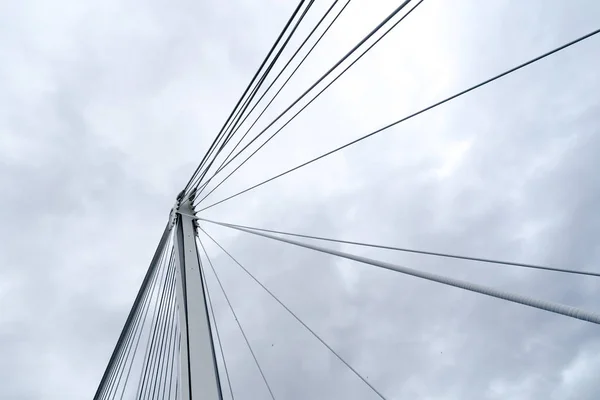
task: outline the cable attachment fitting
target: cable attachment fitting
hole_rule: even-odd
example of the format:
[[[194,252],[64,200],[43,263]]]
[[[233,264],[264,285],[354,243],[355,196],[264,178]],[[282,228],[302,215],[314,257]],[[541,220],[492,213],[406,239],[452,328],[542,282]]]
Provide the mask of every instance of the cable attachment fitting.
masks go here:
[[[180,204],[181,204],[180,200],[180,196],[177,196],[175,203],[171,210],[170,210],[168,227],[171,229],[173,228],[176,222],[177,216],[178,211],[179,213]]]
[[[185,191],[182,191],[177,195],[175,203],[171,210],[169,218],[169,229],[173,228],[176,222],[178,213],[181,213],[189,215],[195,214],[193,203],[196,198],[197,193],[197,189],[195,187],[186,194]]]

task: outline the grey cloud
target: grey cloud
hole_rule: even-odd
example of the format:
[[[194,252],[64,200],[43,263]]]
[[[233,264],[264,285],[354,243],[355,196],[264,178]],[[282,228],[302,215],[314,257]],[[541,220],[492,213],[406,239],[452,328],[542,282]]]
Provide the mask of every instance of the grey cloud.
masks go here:
[[[240,7],[187,1],[174,4],[134,2],[65,3],[65,11],[49,11],[32,2],[17,6],[2,19],[3,39],[0,44],[14,62],[0,66],[2,157],[1,235],[0,398],[89,398],[98,382],[174,198],[293,6],[270,3]],[[215,219],[294,231],[594,270],[598,264],[596,202],[600,188],[596,177],[597,131],[597,38],[566,52],[401,126],[347,151],[205,213]],[[392,398],[499,399],[597,399],[598,343],[595,326],[280,244],[207,225],[209,232],[381,391]],[[409,39],[398,33],[329,90],[271,146],[286,149],[280,154],[267,149],[211,198],[233,192],[322,151],[444,95],[595,28],[595,3],[497,1],[488,5],[464,1],[450,5],[429,0],[412,17],[415,25],[425,16],[442,25],[424,25],[440,47],[395,54]],[[278,398],[377,398],[208,241],[203,239]],[[345,247],[339,248],[595,311],[598,285],[594,280]],[[208,277],[235,392],[239,398],[264,398],[268,396],[210,271]],[[307,77],[330,64],[349,41],[340,30],[305,71]],[[450,175],[436,176],[446,145],[465,140],[471,144]],[[434,57],[439,51],[447,76],[429,77],[432,65],[419,66],[419,57]],[[409,78],[394,85],[387,73],[408,64]],[[378,76],[368,75],[382,59],[390,62]],[[359,18],[364,1],[347,18]],[[392,1],[372,12],[384,14]],[[278,104],[294,99],[292,90]]]

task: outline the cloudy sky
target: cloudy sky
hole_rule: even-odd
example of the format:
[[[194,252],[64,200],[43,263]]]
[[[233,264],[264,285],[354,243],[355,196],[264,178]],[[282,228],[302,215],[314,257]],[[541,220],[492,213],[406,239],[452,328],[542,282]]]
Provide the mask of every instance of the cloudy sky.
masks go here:
[[[272,0],[92,0],[0,1],[0,399],[91,399],[168,217],[171,206],[296,4],[292,1]],[[206,218],[273,229],[588,270],[599,270],[600,132],[600,38],[594,38],[380,134],[345,151],[202,213]],[[389,399],[597,399],[600,395],[600,329],[594,325],[214,226],[205,225],[209,232]],[[600,5],[593,1],[427,0],[208,199],[206,205],[298,164],[599,27]],[[201,236],[278,399],[374,399],[378,398],[205,237]],[[332,245],[336,248],[599,312],[600,285],[596,279]],[[354,0],[258,124],[262,128],[400,3],[392,0]],[[207,273],[236,399],[260,399],[269,397],[213,276]],[[289,49],[294,49],[331,2],[317,0]]]

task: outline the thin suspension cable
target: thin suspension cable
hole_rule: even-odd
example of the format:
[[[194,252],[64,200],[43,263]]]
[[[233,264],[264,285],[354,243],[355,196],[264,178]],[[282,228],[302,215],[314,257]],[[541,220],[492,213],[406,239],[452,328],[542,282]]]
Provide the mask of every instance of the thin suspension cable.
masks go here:
[[[215,269],[209,256],[201,242],[201,244],[203,249],[206,257],[224,296],[233,315],[236,322],[252,356],[258,369],[269,392],[272,399],[275,400],[275,398],[271,388],[261,367],[246,335],[236,314],[227,294]]]
[[[206,160],[202,160],[199,171],[196,177],[190,185],[190,190],[188,190],[188,194],[192,192],[193,188],[199,186],[207,171],[211,166],[215,159],[219,156],[230,139],[231,134],[230,129],[235,123],[239,116],[243,114],[248,105],[254,98],[260,87],[262,87],[267,75],[270,70],[267,70],[261,77],[252,90],[248,97],[244,101],[242,105],[238,110],[231,121],[227,125],[224,131],[219,133],[220,135],[217,140],[214,148],[210,149]]]
[[[572,41],[558,47],[517,66],[503,72],[493,77],[479,83],[418,111],[389,124],[370,133],[325,153],[299,165],[230,196],[201,209],[200,212],[231,199],[281,177],[346,148],[373,136],[394,126],[428,111],[457,98],[474,90],[484,86],[514,72],[574,45],[600,33],[600,29],[597,29]]]
[[[164,289],[165,283],[168,277],[168,268],[165,266],[161,272],[162,276],[157,286],[162,286],[162,291],[158,289],[158,291],[154,300],[154,305],[151,322],[149,328],[148,337],[145,351],[141,366],[140,377],[136,391],[136,399],[141,399],[141,391],[145,383],[145,371],[147,370],[149,363],[150,346],[156,324],[157,315],[158,313],[159,301],[161,294]],[[173,258],[174,253],[171,246],[171,251],[169,259],[169,264]]]
[[[201,268],[202,279],[204,283],[204,287],[206,292],[209,306],[212,317],[216,335],[220,350],[221,356],[222,358],[228,385],[232,399],[234,399],[234,395],[232,389],[230,378],[224,353],[221,338],[219,332],[215,314],[214,312],[213,305],[208,286],[204,269]],[[204,246],[201,240],[198,237],[198,242],[199,242],[205,254],[207,254]]]
[[[140,378],[137,391],[136,398],[141,399],[143,394],[146,392],[146,382],[148,375],[148,371],[151,367],[153,355],[154,345],[161,315],[163,310],[162,306],[164,297],[167,287],[167,283],[170,279],[170,274],[168,274],[169,270],[165,268],[165,274],[162,285],[162,289],[155,302],[155,307],[151,329],[150,337],[148,339],[144,359],[142,365],[142,369],[140,372]],[[172,252],[171,259],[173,259],[173,252]]]
[[[292,62],[315,32],[323,22],[338,2],[338,0],[335,0],[329,8],[315,25],[309,34],[305,37],[304,41],[300,44],[292,56],[288,60],[285,66],[280,71],[261,96],[244,118],[238,125],[233,133],[235,134],[256,108]],[[258,120],[289,81],[319,41],[322,36],[317,41],[303,58],[263,110],[250,127],[244,134],[240,140],[230,152],[221,164],[218,169],[228,160],[231,155],[247,135]],[[348,0],[346,5],[351,1]]]
[[[329,345],[307,325],[275,295],[265,286],[249,271],[240,263],[222,246],[210,235],[201,227],[197,227],[208,237],[226,254],[251,278],[261,287],[281,306],[299,323],[323,345],[341,362],[365,384],[381,398],[385,400],[387,399],[374,387],[357,371],[346,361]]]
[[[155,329],[152,336],[148,338],[150,345],[150,351],[146,366],[142,365],[146,372],[142,380],[142,390],[139,397],[140,398],[148,399],[150,397],[151,385],[156,379],[152,377],[154,374],[155,368],[157,365],[157,352],[159,343],[156,339],[161,335],[162,322],[164,318],[163,312],[166,298],[168,295],[170,283],[169,285],[168,282],[163,286],[160,302],[157,302],[157,306],[159,315],[156,321]],[[172,275],[169,270],[168,280],[169,282]]]
[[[228,155],[218,168],[216,174],[226,167],[224,165],[229,159],[232,154],[254,126],[281,92],[297,71],[304,62],[316,47],[321,40],[347,7],[351,0],[348,0],[330,23],[305,55],[273,97],[246,131],[240,140]],[[200,193],[209,184],[212,178],[208,180],[200,187]],[[325,18],[333,6],[333,5],[327,12],[319,23]],[[314,27],[316,29],[318,25]]]
[[[219,141],[218,145],[220,145],[218,149],[210,161],[206,161],[208,165],[204,166],[202,172],[198,174],[196,179],[191,186],[196,188],[200,185],[206,174],[216,159],[221,153],[232,138],[235,133],[232,129],[239,122],[239,118],[244,114],[251,101],[253,100],[266,79],[267,75],[271,71],[272,63],[267,70],[263,74],[258,82],[248,97],[243,103],[241,108],[239,109],[229,125],[228,125]],[[220,142],[221,138],[224,141]]]
[[[249,112],[245,113],[254,97],[258,91],[258,87],[257,87],[252,99],[247,101],[243,108],[230,127],[227,137],[221,147],[221,149],[226,145],[239,129],[241,125],[258,105],[288,66],[289,64],[296,55],[300,49],[297,49],[296,51],[265,90]],[[265,81],[267,76],[273,68],[301,23],[308,12],[314,3],[314,0],[311,0],[292,29],[276,55],[261,78],[262,79],[261,84]]]
[[[122,330],[116,343],[112,353],[93,398],[93,400],[99,400],[101,395],[105,392],[107,380],[112,373],[113,368],[116,361],[117,356],[121,349],[122,343],[128,330],[133,318],[133,316],[141,298],[146,289],[151,276],[158,265],[157,263],[161,256],[165,248],[165,244],[168,240],[170,233],[167,225],[164,230],[156,250],[151,261],[148,269],[143,279],[137,294]]]
[[[321,40],[349,4],[351,0],[347,0],[347,1],[309,50],[275,94],[262,110],[261,112],[246,131],[217,169],[217,172],[223,169],[224,164],[229,160],[231,156],[266,111],[288,83]],[[319,21],[314,27],[312,31],[308,34],[304,41],[298,48],[293,56],[289,59],[287,64],[283,68],[265,92],[236,129],[237,131],[258,105],[258,104],[296,56],[314,33],[323,22],[337,3],[339,0],[335,0],[330,7]],[[208,185],[209,181],[206,181],[200,189],[200,192]]]
[[[152,349],[153,353],[150,362],[151,365],[148,376],[149,382],[146,392],[146,398],[153,398],[154,389],[155,389],[158,378],[157,374],[160,364],[160,352],[163,341],[166,320],[165,315],[168,310],[167,309],[168,298],[170,295],[175,273],[174,268],[169,271],[169,282],[165,284],[163,297],[161,300],[159,315],[157,322],[158,329]]]
[[[177,387],[178,376],[179,374],[179,367],[178,369],[179,362],[176,367],[175,361],[178,357],[180,346],[180,331],[178,328],[178,324],[176,324],[175,339],[176,337],[175,345],[173,349],[172,357],[171,362],[171,378],[169,382],[168,397],[172,392],[172,384],[175,379]],[[177,312],[179,312],[179,306],[176,307]],[[162,399],[165,400],[164,394]]]
[[[139,316],[139,308],[136,312],[131,326],[125,337],[122,348],[120,350],[115,367],[109,378],[106,390],[102,392],[100,398],[105,399],[114,398],[113,392],[117,393],[120,381],[120,378],[125,367],[126,361],[127,360],[134,331],[137,327]]]
[[[432,281],[501,299],[527,306],[598,324],[600,324],[600,315],[573,307],[547,301],[540,300],[529,297],[511,293],[477,284],[432,273],[417,270],[390,263],[335,250],[315,245],[275,236],[270,234],[250,230],[245,228],[216,224],[255,235],[332,255],[370,265],[402,273],[408,275]]]
[[[201,161],[196,177],[190,182],[188,194],[192,192],[195,187],[199,186],[207,170],[211,166],[214,161],[220,154],[230,138],[229,136],[231,132],[227,133],[239,116],[244,112],[248,105],[254,98],[260,87],[262,87],[267,75],[270,70],[267,70],[261,77],[252,90],[248,97],[244,101],[241,107],[236,112],[232,120],[227,123],[224,129],[215,140],[214,147],[210,148],[205,157]]]
[[[177,380],[175,388],[175,400],[178,400],[179,398],[179,380]]]
[[[236,132],[240,124],[240,120],[256,95],[264,82],[286,47],[307,13],[313,5],[314,0],[310,0],[309,4],[306,7],[284,42],[264,73],[251,94],[240,109],[229,128],[229,133],[225,135],[225,138],[218,151],[208,165],[200,175],[198,181],[199,184],[212,166],[217,157],[228,143]],[[272,84],[263,93],[263,97],[272,85]],[[262,96],[255,105],[255,107],[262,98]],[[280,76],[278,75],[273,81],[272,83]]]
[[[148,339],[146,352],[147,358],[145,356],[140,373],[141,376],[139,384],[141,385],[141,392],[138,398],[147,398],[147,383],[155,364],[155,352],[156,348],[155,341],[159,333],[162,319],[162,313],[164,309],[164,304],[170,281],[172,274],[171,269],[173,257],[173,253],[171,253],[170,262],[166,265],[164,278],[162,282],[161,289],[155,300],[155,305],[153,317],[153,323],[148,330],[150,330]]]
[[[378,31],[410,2],[410,0],[406,0],[398,7],[366,36],[332,67],[314,83],[299,97],[289,106],[273,120],[222,167],[224,168],[228,165],[240,155],[272,126],[285,114],[309,93],[343,62]],[[273,134],[228,175],[203,198],[199,201],[201,202],[234,173],[253,156],[261,149],[298,115],[305,109],[352,66],[395,27],[415,8],[425,0],[421,0],[418,4],[410,10],[398,21],[369,47],[356,59],[318,93],[289,120]],[[208,181],[212,180],[220,171],[217,171]]]
[[[116,397],[122,376],[125,369],[127,360],[129,357],[134,335],[137,330],[137,328],[141,314],[141,310],[146,299],[149,290],[153,291],[156,284],[154,278],[162,269],[164,264],[164,260],[168,251],[169,237],[166,238],[166,244],[163,248],[162,254],[158,260],[157,267],[153,269],[152,275],[148,284],[145,289],[141,299],[142,307],[138,304],[137,309],[135,313],[133,325],[128,329],[130,329],[127,333],[124,346],[119,354],[116,366],[108,381],[108,388],[100,397],[104,399],[107,398],[111,398],[111,394],[114,389],[113,399]]]
[[[165,303],[166,311],[164,315],[163,326],[164,326],[160,341],[160,346],[158,350],[158,365],[154,374],[155,378],[151,396],[153,399],[157,389],[160,391],[160,387],[163,376],[161,371],[164,371],[165,359],[168,342],[168,334],[175,319],[173,312],[174,308],[175,286],[175,266],[173,262],[172,269],[173,267],[173,278],[169,286],[169,292]]]
[[[278,60],[307,13],[311,8],[314,3],[314,0],[310,0],[307,6],[290,32],[288,36],[264,73],[259,84],[256,87],[251,96],[241,109],[236,118],[234,118],[230,131],[226,136],[217,153],[215,156],[201,174],[199,181],[202,181],[208,171],[212,166],[218,155],[229,142],[236,131],[235,129],[243,115],[249,106],[254,97],[258,92],[259,86],[263,84],[266,78]],[[270,85],[266,90],[265,93],[270,89]],[[280,76],[278,75],[273,82]]]
[[[238,227],[259,231],[286,235],[291,236],[318,240],[344,244],[398,251],[426,255],[448,258],[458,259],[488,263],[527,268],[574,274],[600,277],[600,273],[588,271],[556,268],[546,266],[485,258],[475,257],[413,249],[392,246],[345,240],[324,237],[311,235],[300,234],[268,229],[258,228],[247,226],[214,221],[207,219],[194,216],[189,216],[198,220],[220,224],[225,226]]]
[[[185,193],[192,185],[192,183],[199,172],[216,148],[219,142],[224,136],[232,120],[232,117],[235,118],[234,114],[240,110],[240,104],[247,94],[249,89],[253,86],[256,79],[280,41],[286,31],[300,9],[305,0],[301,0],[281,32],[264,59],[250,82],[246,88],[217,135],[190,179],[184,189]],[[246,100],[247,101],[255,96],[257,90],[263,83],[266,77],[266,73],[263,74]]]
[[[167,328],[173,319],[172,311],[173,307],[169,307],[172,303],[175,291],[175,273],[174,262],[172,266],[173,271],[172,274],[173,278],[169,284],[169,292],[165,303],[166,313],[163,314],[163,329],[160,335],[161,339],[160,339],[157,353],[156,364],[157,364],[155,369],[153,387],[151,393],[150,398],[154,398],[157,386],[158,385],[160,391],[160,385],[161,371],[163,370],[164,362],[164,355],[167,333]]]
[[[139,344],[141,340],[142,335],[147,318],[148,312],[150,308],[151,300],[154,295],[155,291],[158,286],[158,271],[154,276],[152,285],[151,290],[148,294],[147,299],[147,303],[144,310],[143,322],[141,326],[139,334],[137,337],[136,343],[133,351],[134,355],[130,364],[125,378],[125,382],[121,393],[120,400],[122,400],[124,395],[133,365]]]
[[[353,61],[346,67],[311,99],[303,106],[287,121],[279,128],[222,180],[207,194],[194,205],[200,204],[203,201],[228,179],[290,123],[334,83],[349,69],[377,44],[415,9],[425,0],[420,0],[417,4],[396,22]],[[237,153],[229,160],[220,167],[205,183],[203,188],[207,186],[213,178],[225,168],[254,142],[261,136],[281,117],[286,113],[300,100],[338,66],[369,37],[366,37],[342,59],[306,91],[291,105],[285,110]],[[369,35],[371,35],[381,28],[392,16],[391,14],[386,20],[372,31]],[[395,10],[392,14],[396,13],[408,3],[406,2]],[[339,13],[336,19],[347,6],[349,1]],[[275,99],[273,98],[267,106]],[[266,107],[261,114],[262,115],[266,109]],[[323,36],[329,28],[323,33]]]
[[[101,395],[102,398],[115,398],[115,397],[120,385],[122,375],[125,369],[136,333],[137,333],[141,316],[146,305],[148,291],[145,292],[139,307],[136,311],[133,322],[127,334],[122,351],[120,352],[117,364],[114,373],[110,376],[107,392]],[[151,289],[154,281],[155,274],[154,273],[149,286]],[[114,389],[114,394],[111,396]]]
[[[232,119],[228,119],[219,133],[220,137],[216,140],[215,147],[211,149],[206,159],[203,159],[200,166],[197,170],[199,173],[205,161],[207,162],[213,152],[217,147],[222,138],[224,139],[209,165],[206,167],[204,172],[197,177],[197,182],[188,186],[192,187],[201,183],[208,168],[209,168],[231,138],[232,134],[231,132],[254,98],[263,84],[282,51],[286,46],[297,26],[304,16],[303,14],[297,24],[289,35],[287,39],[261,76],[249,95],[244,101],[241,107],[238,108]],[[296,14],[300,9],[304,1],[304,0],[300,2],[295,11],[285,28],[280,35],[272,50],[274,50],[276,46],[289,26],[289,23],[295,18]],[[311,7],[313,0],[311,2],[305,12]],[[263,63],[257,73],[261,70],[265,63]],[[256,77],[256,75],[253,79],[252,83]],[[265,61],[267,60],[271,53],[269,55]],[[237,109],[239,103],[236,106]]]
[[[203,163],[208,159],[211,149],[215,148],[219,139],[223,134],[228,124],[244,98],[254,83],[256,79],[279,43],[293,20],[299,11],[305,0],[301,0],[290,17],[282,30],[253,77],[236,104],[219,132],[199,165],[184,188],[184,192],[186,192],[202,167]]]
[[[152,296],[156,288],[159,272],[157,269],[153,274],[149,287],[149,288],[144,295],[139,315],[134,326],[133,332],[130,340],[131,340],[124,358],[125,362],[129,359],[129,355],[133,348],[133,353],[131,360],[127,369],[128,373],[126,374],[121,394],[121,400],[126,389],[129,377],[129,372],[130,372],[134,362],[138,345],[146,322],[147,316],[151,301]],[[120,373],[117,381],[113,398],[117,396],[118,389],[124,372],[126,367],[124,366]],[[135,346],[133,346],[134,340],[135,342]]]
[[[174,295],[172,301],[172,314],[170,318],[171,320],[169,332],[169,338],[168,343],[166,349],[166,355],[167,361],[163,364],[165,365],[164,374],[164,379],[165,377],[162,393],[162,398],[164,399],[166,394],[167,386],[167,377],[170,381],[172,378],[172,370],[169,374],[169,367],[170,369],[169,361],[172,357],[173,349],[173,345],[175,342],[175,338],[177,330],[177,306],[176,295]],[[175,275],[173,290],[176,292],[176,282],[177,280]]]

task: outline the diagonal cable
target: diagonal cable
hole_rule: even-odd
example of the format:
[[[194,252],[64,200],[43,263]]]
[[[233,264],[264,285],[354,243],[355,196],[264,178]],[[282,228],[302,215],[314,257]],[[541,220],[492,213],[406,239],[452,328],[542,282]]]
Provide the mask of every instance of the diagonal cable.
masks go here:
[[[219,151],[223,150],[223,149],[258,105],[287,68],[299,51],[304,43],[299,47],[272,81],[250,110],[246,113],[247,110],[258,91],[277,62],[306,15],[313,5],[315,0],[310,0],[310,1],[291,30],[286,39],[261,77],[261,79],[234,119],[232,123],[228,128],[228,132],[223,143],[221,145]],[[202,175],[199,180],[200,182],[205,175]],[[210,165],[206,169],[203,174],[207,172]]]
[[[306,15],[313,5],[315,0],[310,0],[307,6],[290,32],[279,50],[276,54],[253,91],[251,95],[244,104],[231,124],[229,133],[226,135],[224,140],[216,154],[200,175],[198,181],[201,182],[204,178],[208,171],[212,166],[217,157],[228,143],[236,132],[240,124],[240,120],[256,95],[260,87],[264,82],[286,47]],[[275,81],[282,74],[280,73],[273,81],[271,85],[265,91],[263,95],[257,102],[255,105],[257,105]],[[289,64],[289,60],[282,70],[286,68]]]
[[[351,371],[365,384],[372,390],[382,399],[386,400],[386,398],[374,387],[357,371],[346,361],[330,346],[318,335],[309,327],[292,311],[282,302],[249,271],[240,263],[226,250],[210,235],[201,227],[198,228],[208,237],[225,253],[260,286],[299,323],[330,351],[340,361]]]
[[[165,339],[165,345],[163,355],[163,362],[161,366],[160,377],[161,375],[163,386],[163,396],[166,389],[167,379],[170,375],[167,375],[169,366],[168,363],[168,358],[171,353],[171,343],[173,342],[175,330],[175,325],[176,327],[178,317],[176,303],[176,279],[174,279],[172,286],[172,298],[170,304],[170,309],[171,315],[167,318],[169,318],[169,326],[168,331],[166,335],[168,339]],[[160,392],[160,384],[158,389]],[[158,391],[157,393],[157,399],[158,397]]]
[[[213,307],[213,305],[209,290],[208,289],[208,285],[204,271],[201,267],[201,276],[204,283],[204,287],[207,295],[208,303],[212,317],[215,330],[216,336],[219,346],[221,357],[223,361],[224,368],[227,381],[231,396],[232,399],[234,399],[227,363],[225,358],[222,344]],[[205,254],[207,254],[202,242],[198,237],[198,240]]]
[[[215,269],[210,258],[207,253],[205,249],[201,242],[202,247],[204,251],[209,264],[214,274],[216,279],[227,302],[230,309],[246,343],[248,347],[258,369],[269,392],[272,399],[275,400],[275,398],[270,386],[253,350],[247,337],[236,314],[227,294]]]
[[[119,389],[123,373],[127,367],[127,361],[131,352],[132,345],[136,339],[135,338],[142,318],[143,312],[148,302],[148,289],[147,289],[141,301],[140,306],[136,311],[132,325],[131,325],[126,337],[124,346],[119,356],[116,367],[108,381],[107,390],[101,397],[104,398],[114,399]],[[155,270],[148,287],[150,291],[153,290],[156,275],[157,274]]]
[[[141,391],[138,399],[146,399],[151,398],[150,393],[152,389],[153,382],[157,382],[153,376],[158,366],[158,359],[157,355],[160,342],[156,339],[161,336],[164,317],[163,313],[165,302],[168,295],[171,277],[173,275],[169,272],[166,278],[168,280],[163,284],[159,302],[158,299],[156,305],[157,318],[151,334],[148,338],[149,352],[145,363],[141,367],[141,373],[143,373],[140,381],[141,387]]]
[[[351,0],[347,0],[347,1],[309,50],[275,94],[262,110],[250,126],[222,162],[217,169],[217,172],[224,168],[224,164],[229,160],[231,156],[266,111],[281,92],[322,39],[346,8],[349,4]],[[339,0],[335,0],[323,16],[317,23],[312,30],[306,37],[304,41],[288,61],[288,62],[282,69],[277,77],[273,81],[244,119],[236,129],[236,132],[250,115],[270,89],[307,42],[329,14],[337,3]],[[208,185],[209,181],[206,181],[200,188],[200,192]]]
[[[101,398],[110,398],[114,399],[117,395],[123,374],[126,368],[127,361],[129,357],[138,328],[142,313],[147,301],[149,306],[151,298],[148,297],[148,292],[153,293],[156,285],[156,276],[162,274],[162,271],[168,249],[169,240],[167,237],[167,242],[158,261],[157,267],[153,269],[149,284],[144,291],[141,301],[141,308],[138,304],[134,318],[133,325],[130,327],[125,340],[125,345],[120,354],[117,362],[117,366],[110,377],[107,391],[102,394]],[[132,358],[130,365],[134,362]]]
[[[168,311],[168,304],[169,298],[173,292],[175,273],[174,262],[173,267],[169,273],[169,282],[165,284],[164,291],[164,296],[161,303],[161,309],[162,315],[159,315],[157,322],[158,328],[154,343],[153,350],[152,366],[151,367],[148,374],[149,380],[148,388],[146,392],[147,398],[154,399],[154,394],[159,377],[158,374],[161,363],[161,352],[164,342],[164,334],[166,327],[166,321],[167,323],[166,315]]]
[[[301,247],[347,259],[412,276],[485,295],[531,307],[598,324],[600,324],[600,315],[595,313],[560,304],[519,295],[477,284],[436,274],[418,270],[390,263],[356,255],[290,239],[278,237],[270,234],[254,231],[245,228],[229,226],[218,224],[229,228]]]
[[[177,308],[176,295],[174,295],[171,304],[172,310],[171,322],[168,337],[169,335],[167,346],[165,351],[167,360],[164,364],[164,382],[161,399],[165,399],[167,387],[167,379],[170,381],[172,378],[172,370],[170,374],[169,371],[170,366],[168,361],[173,359],[174,346],[177,329],[177,321],[178,317]],[[176,294],[176,283],[177,279],[175,277],[173,290]]]
[[[241,125],[245,122],[285,71],[320,26],[338,2],[338,0],[334,0],[332,4],[315,25],[284,66],[270,84],[252,108],[235,129],[234,134],[240,129]],[[351,0],[347,0],[347,1],[343,8],[316,41],[279,89],[245,133],[240,140],[230,152],[218,168],[219,170],[229,158],[263,114],[286,85],[306,59],[341,13],[344,10]]]
[[[105,399],[114,399],[119,388],[122,375],[127,363],[131,349],[131,344],[134,340],[134,337],[138,327],[141,313],[140,309],[137,309],[130,327],[125,337],[125,340],[119,353],[115,367],[108,379],[106,389],[101,394],[100,398]],[[141,304],[143,308],[145,302],[145,298],[143,298]],[[153,285],[151,281],[149,285]]]
[[[147,344],[144,359],[142,363],[142,368],[140,372],[140,378],[137,390],[136,391],[136,398],[141,399],[144,393],[147,393],[147,382],[149,370],[152,370],[155,351],[155,343],[158,332],[159,325],[163,310],[164,298],[167,291],[167,287],[171,277],[170,271],[166,268],[164,279],[163,277],[162,289],[155,300],[155,306],[152,323],[150,326],[151,331]],[[170,259],[173,260],[173,252]]]
[[[178,380],[178,372],[175,372],[177,367],[178,363],[175,366],[178,353],[177,351],[180,345],[180,335],[177,323],[175,327],[174,341],[174,345],[171,353],[170,368],[170,374],[169,385],[166,394],[169,398],[172,392],[172,386],[174,380],[176,385]],[[166,400],[165,397],[165,392],[163,395],[162,400]]]
[[[574,274],[600,277],[600,273],[588,271],[556,268],[539,265],[492,259],[444,253],[404,248],[393,246],[383,245],[361,242],[344,240],[317,236],[293,233],[275,230],[258,228],[236,224],[225,223],[214,221],[208,219],[190,216],[195,219],[231,227],[237,227],[249,229],[257,231],[272,233],[304,238],[331,242],[343,244],[347,244],[366,247],[405,252],[426,255],[487,263],[535,269]]]
[[[122,400],[128,383],[130,374],[137,354],[137,350],[143,333],[151,303],[151,301],[156,289],[159,285],[158,281],[159,271],[157,270],[152,278],[150,289],[144,299],[141,310],[140,319],[142,321],[138,332],[138,327],[137,325],[134,331],[134,336],[136,336],[135,345],[132,344],[129,350],[133,349],[133,353],[124,381],[123,387],[121,392],[120,399]],[[117,387],[121,380],[121,376],[119,376]],[[116,397],[116,390],[113,398]],[[168,249],[164,253],[168,253]],[[126,359],[129,358],[127,354]],[[123,374],[124,370],[120,372]]]
[[[187,191],[190,187],[196,176],[200,171],[203,165],[217,145],[218,142],[224,133],[226,128],[234,116],[240,105],[257,78],[263,68],[281,40],[285,33],[303,4],[305,0],[301,0],[288,20],[286,24],[259,67],[231,112],[203,158],[183,190]],[[256,86],[260,86],[261,82]]]
[[[253,143],[311,91],[350,56],[406,6],[410,0],[406,0],[399,6],[355,46],[312,85],[299,97],[273,120],[223,166],[223,169],[240,155]],[[204,197],[199,201],[201,202],[232,175],[243,165],[269,142],[284,128],[336,81],[351,67],[403,20],[417,7],[425,0],[420,0],[418,4],[410,10],[395,23],[380,37],[329,83],[310,100],[283,125],[277,130],[263,143],[255,150]],[[220,171],[216,171],[208,181],[212,180]]]
[[[142,397],[147,398],[147,386],[149,381],[151,382],[150,376],[154,368],[155,362],[156,338],[159,334],[160,326],[162,318],[163,307],[171,276],[170,266],[172,266],[173,254],[172,254],[169,263],[165,269],[165,273],[162,282],[160,291],[156,295],[154,306],[152,322],[149,329],[145,354],[140,371],[140,378],[136,392],[140,394],[135,397],[141,399]]]
[[[222,203],[288,174],[355,144],[373,136],[394,126],[428,111],[457,98],[474,90],[484,86],[503,77],[565,49],[593,36],[600,33],[600,28],[585,35],[519,65],[453,95],[389,124],[370,133],[332,150],[290,169],[230,196],[201,209],[198,211],[203,211],[217,205]]]
[[[163,315],[162,327],[162,331],[160,334],[160,339],[158,343],[156,367],[154,373],[153,384],[150,398],[154,400],[157,387],[160,391],[161,371],[163,370],[165,362],[164,361],[166,344],[167,342],[166,338],[169,325],[174,318],[172,313],[173,307],[171,307],[175,292],[175,268],[173,262],[172,267],[172,278],[167,290],[168,290],[165,303],[165,307],[166,311]]]
[[[179,383],[179,370],[181,365],[180,360],[180,346],[181,334],[179,325],[176,319],[174,338],[174,344],[171,355],[170,364],[170,376],[169,383],[167,391],[163,395],[162,400],[168,400],[173,398],[177,398],[177,387]],[[179,306],[177,303],[177,295],[175,299],[176,303],[176,314],[179,315]],[[176,392],[173,394],[174,390]]]
[[[203,201],[227,180],[290,123],[311,104],[369,51],[376,45],[414,10],[425,0],[420,0],[417,4],[404,15],[368,47],[353,61],[346,67],[311,99],[303,106],[288,120],[280,127],[264,142],[247,157],[207,194],[194,205],[200,204]],[[255,141],[261,136],[278,120],[333,71],[355,51],[369,38],[380,29],[408,3],[407,0],[393,12],[340,60],[332,67],[316,82],[303,93],[299,98],[280,114],[237,153],[229,160],[225,163],[204,183],[203,188],[206,187],[211,180],[226,167]],[[348,2],[338,15],[345,9],[349,2]]]
[[[134,350],[134,355],[131,363],[129,366],[127,373],[125,377],[125,383],[122,391],[120,396],[120,400],[122,400],[127,386],[135,357],[137,355],[137,351],[142,335],[150,307],[152,297],[154,296],[155,291],[159,284],[158,285],[157,279],[158,273],[157,273],[154,280],[155,284],[152,287],[152,289],[147,298],[148,302],[144,310],[143,321],[140,331],[135,344]]]
[[[93,398],[93,400],[98,400],[103,397],[106,392],[107,386],[107,381],[113,376],[114,368],[122,348],[123,343],[132,322],[133,318],[143,294],[146,290],[151,277],[158,266],[161,258],[165,250],[165,246],[170,237],[170,231],[167,225],[164,230],[156,250],[150,263],[150,265],[143,279],[133,304],[109,360]]]
[[[253,98],[257,91],[264,81],[266,74],[264,73],[256,84],[249,96],[246,98],[248,91],[253,86],[256,79],[281,40],[293,20],[300,9],[305,0],[300,0],[300,1],[273,45],[263,60],[261,64],[236,104],[207,151],[185,187],[183,192],[187,192],[188,188],[190,188],[197,175],[206,162],[210,157],[220,141],[224,137],[225,133],[236,114],[240,110],[239,107],[245,97],[247,102],[249,98]]]

